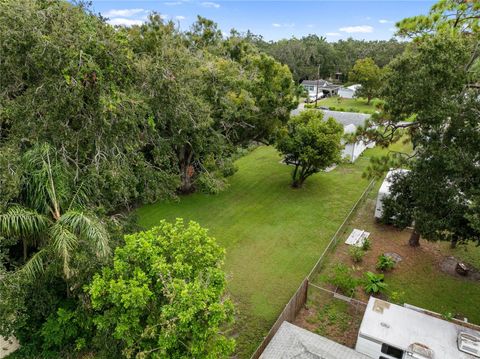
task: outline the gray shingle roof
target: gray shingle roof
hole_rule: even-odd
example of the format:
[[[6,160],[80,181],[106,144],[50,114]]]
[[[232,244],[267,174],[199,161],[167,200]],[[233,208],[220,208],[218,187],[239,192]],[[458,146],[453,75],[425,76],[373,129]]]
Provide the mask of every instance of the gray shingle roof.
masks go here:
[[[281,326],[259,359],[352,359],[370,359],[370,358],[352,349],[337,343],[331,340],[308,331],[285,321]]]
[[[339,123],[343,124],[343,126],[347,126],[351,124],[355,125],[356,127],[365,125],[365,121],[372,115],[360,113],[347,112],[335,111],[325,110],[321,110],[324,114],[324,119],[332,117]]]

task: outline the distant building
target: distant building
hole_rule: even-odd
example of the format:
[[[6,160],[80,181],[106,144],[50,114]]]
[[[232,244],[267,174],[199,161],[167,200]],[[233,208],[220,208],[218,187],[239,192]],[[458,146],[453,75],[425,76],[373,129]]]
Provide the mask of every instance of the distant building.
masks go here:
[[[308,93],[310,98],[318,93],[319,97],[325,97],[334,96],[338,95],[338,91],[341,87],[339,85],[335,85],[325,80],[304,80],[301,84],[306,90]],[[318,92],[317,90],[318,87]]]
[[[327,119],[331,117],[344,126],[344,134],[354,134],[359,126],[364,126],[367,119],[371,117],[369,114],[324,110],[322,110],[324,114],[324,119]],[[352,163],[355,162],[365,149],[375,147],[375,142],[367,143],[363,141],[358,141],[354,143],[345,143],[345,146],[342,152],[342,158],[349,158]]]
[[[338,93],[339,96],[343,98],[354,98],[356,94],[356,91],[362,86],[359,84],[355,84],[347,87],[343,87],[339,88]]]

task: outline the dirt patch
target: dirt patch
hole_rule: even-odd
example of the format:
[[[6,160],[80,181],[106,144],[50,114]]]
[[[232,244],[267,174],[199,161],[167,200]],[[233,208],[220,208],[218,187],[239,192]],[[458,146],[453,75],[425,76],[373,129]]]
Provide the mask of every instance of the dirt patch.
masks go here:
[[[364,311],[363,307],[357,307],[339,299],[334,298],[328,293],[324,294],[318,293],[312,294],[310,290],[307,307],[301,310],[297,316],[294,324],[315,333],[328,338],[351,348],[355,347],[357,337]]]
[[[456,272],[456,267],[459,260],[452,256],[448,256],[441,261],[439,265],[440,268],[443,272],[460,279],[465,279],[480,282],[480,271],[475,268],[471,266],[467,266],[469,270],[468,275],[464,276],[461,275]]]

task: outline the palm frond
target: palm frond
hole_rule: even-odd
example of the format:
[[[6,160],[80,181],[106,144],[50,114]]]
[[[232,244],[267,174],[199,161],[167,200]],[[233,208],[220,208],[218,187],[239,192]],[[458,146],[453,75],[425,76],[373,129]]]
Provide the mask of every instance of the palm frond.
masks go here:
[[[27,278],[31,280],[35,279],[38,275],[43,273],[45,269],[45,262],[49,253],[46,249],[42,249],[36,253],[15,273],[18,275],[23,275],[27,277]]]
[[[81,211],[75,210],[70,210],[61,216],[59,223],[68,227],[72,233],[74,233],[89,243],[94,245],[97,255],[102,256],[106,256],[110,253],[109,240],[109,235],[103,224],[96,218]]]
[[[72,251],[74,250],[78,242],[77,236],[73,233],[64,225],[58,221],[51,227],[50,231],[51,245],[55,254],[63,260],[63,271],[66,278],[69,278],[71,273],[69,264]]]
[[[33,236],[38,236],[45,232],[50,224],[50,220],[45,216],[36,212],[20,206],[9,207],[6,213],[0,215],[0,234],[8,237],[13,236],[27,238]]]

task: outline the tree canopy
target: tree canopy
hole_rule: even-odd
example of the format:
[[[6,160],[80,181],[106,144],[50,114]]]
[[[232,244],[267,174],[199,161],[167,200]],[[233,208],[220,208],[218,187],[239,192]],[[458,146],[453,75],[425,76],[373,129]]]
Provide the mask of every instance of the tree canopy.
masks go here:
[[[276,146],[279,151],[285,156],[284,160],[286,164],[295,166],[292,172],[292,187],[301,187],[306,179],[310,176],[341,160],[341,140],[343,133],[343,126],[331,118],[324,120],[322,112],[317,110],[305,110],[298,115],[292,117],[285,127],[279,131]]]
[[[233,305],[225,296],[226,279],[222,268],[224,252],[198,223],[191,222],[187,225],[180,219],[173,224],[162,222],[158,226],[148,231],[126,236],[124,246],[116,249],[112,267],[104,268],[101,274],[97,274],[88,288],[95,314],[93,321],[98,331],[112,334],[114,338],[121,342],[122,354],[128,357],[146,357],[152,354],[156,357],[183,358],[189,357],[204,358],[218,358],[227,356],[233,349],[233,341],[220,333],[224,326],[233,321]]]
[[[364,59],[360,59],[356,61],[349,75],[349,79],[354,82],[358,83],[362,86],[356,91],[356,96],[361,97],[367,97],[367,103],[369,104],[371,100],[374,96],[378,95],[381,84],[381,70],[370,57]]]
[[[414,230],[411,245],[418,245],[419,235],[431,240],[446,240],[454,244],[471,240],[478,241],[480,237],[475,221],[478,216],[478,208],[475,204],[480,185],[480,174],[478,165],[480,149],[479,145],[478,116],[479,102],[474,70],[479,57],[478,6],[472,3],[452,1],[441,1],[433,7],[429,16],[407,19],[399,23],[399,33],[414,36],[414,40],[408,47],[404,54],[393,61],[387,68],[382,94],[385,101],[384,112],[374,117],[369,129],[360,131],[362,136],[372,139],[385,146],[407,135],[415,150],[413,154],[392,154],[387,158],[375,161],[371,169],[378,174],[389,167],[406,166],[412,170],[406,175],[400,176],[393,182],[391,199],[386,201],[386,220],[392,221],[402,228],[414,224]],[[453,12],[455,21],[450,20]]]

